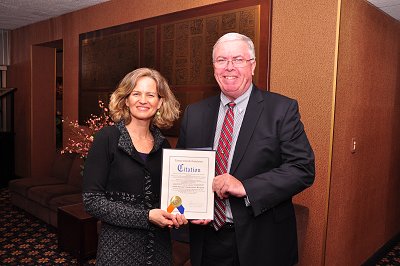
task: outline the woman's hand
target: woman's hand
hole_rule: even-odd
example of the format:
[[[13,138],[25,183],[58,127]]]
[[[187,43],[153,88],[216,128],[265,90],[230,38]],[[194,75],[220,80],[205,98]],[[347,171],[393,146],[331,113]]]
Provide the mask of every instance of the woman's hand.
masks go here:
[[[188,222],[184,215],[182,214],[177,213],[176,216],[175,214],[173,219],[174,220],[172,220],[176,229],[180,227],[182,225],[186,225]]]
[[[180,226],[188,223],[187,219],[183,215],[179,214],[172,214],[160,209],[153,209],[149,211],[149,221],[154,224],[158,226],[163,228],[167,226],[170,228],[175,227],[175,228],[179,228]]]
[[[167,226],[170,227],[174,226],[173,219],[175,215],[172,214],[160,209],[153,209],[149,211],[149,221],[154,224],[158,226],[163,228]]]

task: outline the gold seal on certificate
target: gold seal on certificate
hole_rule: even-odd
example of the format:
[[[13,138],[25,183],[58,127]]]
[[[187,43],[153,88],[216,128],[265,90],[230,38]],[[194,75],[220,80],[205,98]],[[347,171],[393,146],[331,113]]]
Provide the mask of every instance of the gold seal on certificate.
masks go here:
[[[214,194],[212,190],[212,182],[215,175],[215,151],[209,150],[190,150],[168,149],[163,149],[162,181],[161,194],[161,208],[170,213],[179,213],[184,214],[187,219],[213,219],[214,207]]]
[[[184,214],[184,208],[182,204],[182,199],[178,196],[173,196],[170,201],[170,204],[167,209],[167,212],[171,213],[172,212],[173,212],[176,207],[180,213],[183,214]]]
[[[173,198],[172,196],[171,202],[175,207],[180,206],[182,202],[181,198],[178,196],[174,196]]]

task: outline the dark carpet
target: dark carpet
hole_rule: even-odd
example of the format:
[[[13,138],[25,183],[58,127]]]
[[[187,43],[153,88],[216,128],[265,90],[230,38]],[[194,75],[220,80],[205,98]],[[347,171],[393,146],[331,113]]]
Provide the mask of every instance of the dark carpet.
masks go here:
[[[8,189],[0,189],[0,265],[78,265],[77,259],[65,252],[58,250],[57,237],[57,232],[55,228],[43,222],[35,217],[20,209],[11,205]],[[95,265],[95,259],[85,261],[82,265]]]
[[[377,266],[395,266],[400,265],[400,243],[396,243],[398,244],[394,247],[393,247],[391,251],[390,251],[382,258],[380,260],[376,265]]]
[[[57,232],[55,228],[45,223],[26,212],[18,208],[11,205],[9,193],[5,187],[0,190],[0,265],[78,265],[77,259],[66,252],[58,250],[57,237]],[[400,243],[397,243],[391,250],[376,263],[376,266],[393,266],[400,265]],[[95,258],[82,263],[86,266],[95,264]]]

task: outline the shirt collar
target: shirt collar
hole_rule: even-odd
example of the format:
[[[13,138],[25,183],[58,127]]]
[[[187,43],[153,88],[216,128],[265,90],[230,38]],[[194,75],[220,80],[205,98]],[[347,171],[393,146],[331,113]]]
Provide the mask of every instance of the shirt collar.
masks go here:
[[[239,112],[240,113],[246,109],[247,105],[251,92],[253,88],[253,84],[251,84],[248,90],[243,94],[239,97],[234,100],[234,102],[236,105],[235,107]],[[231,102],[231,100],[225,95],[221,92],[220,97],[221,103],[225,109],[226,107],[227,109],[227,104]]]

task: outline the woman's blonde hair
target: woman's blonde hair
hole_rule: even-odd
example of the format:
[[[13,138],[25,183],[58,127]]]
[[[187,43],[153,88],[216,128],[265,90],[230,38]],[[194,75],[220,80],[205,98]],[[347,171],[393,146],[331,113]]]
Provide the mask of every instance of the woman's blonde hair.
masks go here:
[[[179,109],[180,105],[176,99],[164,77],[156,70],[148,68],[139,68],[127,74],[119,84],[117,88],[112,94],[110,98],[109,108],[110,110],[110,115],[112,119],[116,123],[123,120],[125,124],[129,124],[131,122],[131,118],[129,109],[126,105],[126,100],[134,89],[138,80],[143,77],[147,77],[151,78],[155,81],[158,95],[163,100],[161,106],[152,120],[152,124],[153,124],[160,128],[170,128],[173,124],[174,121],[178,119],[180,111]]]

